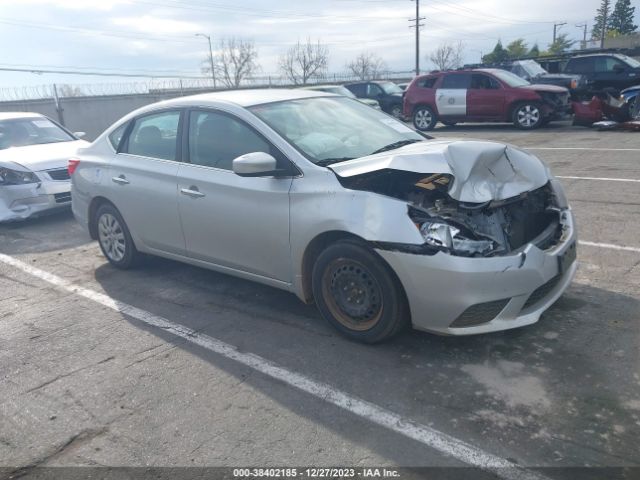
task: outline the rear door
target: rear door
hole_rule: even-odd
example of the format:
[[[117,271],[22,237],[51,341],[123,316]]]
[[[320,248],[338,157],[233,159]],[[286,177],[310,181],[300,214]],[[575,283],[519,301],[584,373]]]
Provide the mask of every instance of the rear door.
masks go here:
[[[633,83],[634,76],[631,67],[621,60],[612,56],[599,56],[595,58],[595,72],[597,84],[600,88],[611,87],[621,90]]]
[[[185,121],[186,135],[184,147],[187,162],[181,164],[178,173],[178,202],[188,255],[195,259],[289,283],[291,279],[291,268],[289,234],[289,193],[293,178],[255,177],[241,177],[232,172],[232,160],[241,155],[259,151],[270,153],[278,160],[278,168],[290,167],[289,161],[257,130],[236,116],[220,110],[194,109],[189,112]]]
[[[111,185],[109,198],[119,210],[137,242],[151,249],[178,254],[184,254],[184,240],[177,210],[177,174],[180,158],[180,153],[177,147],[181,129],[183,113],[178,108],[146,114],[136,118],[130,126],[109,167],[108,184]]]
[[[441,117],[465,117],[467,114],[467,90],[469,89],[471,80],[471,74],[467,73],[446,73],[443,78],[441,85],[436,92],[436,106]]]
[[[501,118],[503,114],[505,102],[505,90],[501,84],[490,75],[482,73],[473,73],[471,77],[471,82],[469,90],[467,92],[467,115],[470,117],[479,117],[487,119],[492,118]]]

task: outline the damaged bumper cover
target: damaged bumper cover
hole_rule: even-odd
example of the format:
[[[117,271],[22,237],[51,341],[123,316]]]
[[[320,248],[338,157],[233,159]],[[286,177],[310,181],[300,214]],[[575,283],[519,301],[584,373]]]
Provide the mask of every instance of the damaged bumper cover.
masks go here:
[[[38,183],[19,185],[0,186],[0,222],[24,220],[38,214],[63,208],[68,208],[71,204],[70,181],[44,181]],[[40,172],[36,172],[40,178],[46,175]]]
[[[423,255],[390,249],[376,249],[398,275],[407,295],[411,311],[413,326],[417,329],[447,335],[464,335],[485,333],[519,327],[535,323],[540,317],[562,294],[573,280],[577,267],[575,259],[577,238],[573,215],[570,209],[565,209],[560,214],[562,231],[561,238],[551,247],[543,250],[532,242],[506,256],[479,258],[458,257],[441,252],[431,255]]]

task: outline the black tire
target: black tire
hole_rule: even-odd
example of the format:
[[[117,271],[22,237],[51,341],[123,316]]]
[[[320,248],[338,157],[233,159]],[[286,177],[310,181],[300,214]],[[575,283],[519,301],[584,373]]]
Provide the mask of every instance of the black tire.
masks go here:
[[[403,116],[402,105],[392,105],[389,112],[390,115],[398,119],[402,119]]]
[[[458,123],[454,121],[448,121],[440,120],[440,122],[444,125],[448,127],[452,127],[456,125]]]
[[[423,105],[417,107],[414,111],[412,118],[414,127],[420,131],[430,131],[434,129],[438,121],[438,118],[435,112],[430,107]]]
[[[137,250],[132,239],[128,228],[122,217],[116,208],[109,204],[104,204],[98,208],[94,220],[99,244],[103,254],[112,265],[120,269],[128,269],[137,265],[141,259],[141,255]]]
[[[408,306],[400,283],[389,267],[373,252],[357,242],[345,240],[329,246],[320,254],[315,263],[312,274],[312,290],[317,305],[323,317],[346,337],[359,342],[371,344],[389,339],[409,324]]]
[[[541,106],[536,102],[523,102],[516,105],[513,110],[512,117],[512,121],[517,128],[524,130],[532,130],[538,128],[543,125],[543,121],[544,119]]]

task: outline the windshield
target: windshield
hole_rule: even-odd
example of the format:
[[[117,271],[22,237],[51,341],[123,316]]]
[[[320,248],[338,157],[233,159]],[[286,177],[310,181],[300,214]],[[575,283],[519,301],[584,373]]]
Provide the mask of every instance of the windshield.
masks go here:
[[[530,85],[530,82],[510,72],[502,70],[494,70],[490,72],[509,86],[512,87],[518,87]]]
[[[519,67],[529,76],[527,77],[533,78],[542,75],[547,74],[547,71],[543,68],[537,62],[533,60],[528,60],[524,61],[520,61],[514,62],[514,69],[513,73],[518,75],[519,72],[515,70]]]
[[[398,94],[396,93],[402,94],[403,92],[401,88],[399,86],[392,82],[380,82],[379,85],[387,94]]]
[[[0,121],[0,150],[15,147],[72,141],[76,139],[51,121],[45,118],[35,117],[37,118],[24,118]]]
[[[328,92],[337,94],[345,96],[351,98],[356,98],[356,97],[351,91],[346,88],[342,86],[337,86],[339,87],[333,87],[329,89],[325,90]]]
[[[618,57],[619,58],[625,62],[630,66],[633,68],[640,68],[640,63],[639,61],[635,59],[625,55],[619,54]]]
[[[366,156],[392,144],[402,144],[425,140],[424,137],[415,132],[402,123],[355,100],[342,97],[318,97],[280,102],[255,106],[250,108],[252,112],[280,134],[313,163],[326,164]]]

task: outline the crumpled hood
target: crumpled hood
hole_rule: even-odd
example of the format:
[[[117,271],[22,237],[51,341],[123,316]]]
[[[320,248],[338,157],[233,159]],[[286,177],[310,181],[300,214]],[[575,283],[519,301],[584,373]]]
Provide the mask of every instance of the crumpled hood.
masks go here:
[[[551,175],[546,165],[536,157],[513,146],[497,142],[473,140],[430,140],[409,145],[399,149],[335,164],[328,167],[339,177],[351,177],[385,169],[431,174],[450,174],[455,178],[448,192],[452,198],[462,202],[481,203],[493,200],[504,200],[544,186],[550,179]]]
[[[83,140],[16,147],[0,150],[0,162],[10,162],[18,164],[30,170],[35,171],[63,168],[67,167],[69,158],[75,155],[78,149],[89,145],[89,143]]]

